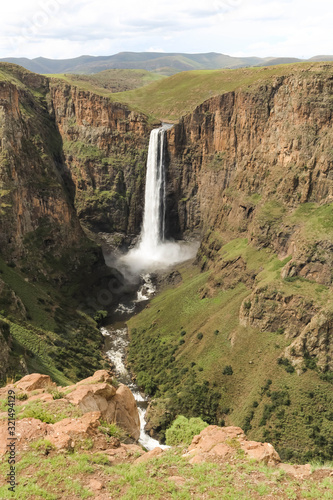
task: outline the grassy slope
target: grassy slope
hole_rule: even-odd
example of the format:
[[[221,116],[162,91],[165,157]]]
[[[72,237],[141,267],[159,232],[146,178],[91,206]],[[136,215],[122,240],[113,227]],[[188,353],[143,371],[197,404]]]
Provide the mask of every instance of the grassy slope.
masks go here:
[[[159,81],[164,78],[162,75],[157,74],[144,70],[111,69],[92,75],[61,74],[45,75],[53,79],[60,79],[65,81],[70,84],[75,85],[87,91],[96,92],[102,95],[108,96],[110,93],[127,91],[142,87],[151,83]]]
[[[293,456],[294,460],[308,460],[313,455],[332,456],[333,412],[332,384],[321,379],[317,370],[308,370],[300,376],[295,373],[288,373],[277,361],[281,356],[285,347],[292,343],[279,332],[261,332],[253,328],[241,326],[238,320],[241,303],[251,292],[242,282],[225,290],[217,288],[211,298],[205,293],[210,279],[223,283],[223,273],[219,276],[217,269],[211,277],[211,272],[200,273],[196,266],[184,266],[179,269],[184,281],[175,288],[169,288],[153,299],[149,307],[130,320],[129,327],[132,337],[129,359],[140,381],[149,386],[158,398],[169,400],[166,406],[175,414],[186,413],[189,417],[193,411],[204,419],[211,418],[200,405],[189,410],[186,401],[181,399],[182,389],[195,373],[194,383],[209,381],[209,390],[221,393],[217,418],[245,428],[252,439],[272,441],[285,459]],[[314,301],[317,306],[333,309],[333,301],[330,288],[307,280],[283,280],[279,272],[289,259],[280,261],[270,249],[257,250],[248,244],[247,239],[238,238],[224,245],[218,253],[227,262],[240,256],[246,263],[247,269],[259,272],[256,279],[256,286],[272,286],[285,295],[298,295]],[[332,206],[317,207],[313,204],[307,204],[284,216],[286,220],[296,222],[309,241],[325,233],[326,238],[332,236]],[[232,366],[232,376],[223,373],[225,366]],[[175,360],[170,364],[169,353],[175,348]],[[173,402],[177,398],[181,401],[178,405]],[[271,380],[273,384],[267,386],[267,380]],[[202,339],[197,338],[199,333],[203,334]],[[144,377],[141,372],[146,372],[148,376]],[[275,396],[279,402],[274,404]]]
[[[300,498],[329,500],[333,492],[333,480],[329,477],[329,471],[315,479],[313,477],[297,480],[275,468],[257,464],[247,460],[239,453],[236,460],[232,462],[216,463],[188,464],[187,459],[181,457],[182,449],[172,448],[159,457],[142,464],[134,464],[126,463],[118,465],[109,464],[109,457],[105,453],[89,451],[89,439],[82,449],[69,453],[44,453],[48,442],[42,440],[38,443],[32,443],[29,450],[24,452],[17,465],[17,475],[19,482],[14,495],[10,493],[4,484],[4,479],[0,481],[0,498],[19,498],[23,500],[30,500],[38,498],[50,500],[57,500],[61,498],[81,499],[97,497],[89,483],[93,479],[105,485],[104,493],[115,499],[132,500],[140,498],[151,499],[176,499],[189,500],[193,498],[209,498],[233,500],[267,498],[279,498],[283,500]],[[0,467],[0,471],[5,479],[8,469],[8,463],[4,462]],[[176,476],[183,478],[183,484],[178,485],[168,478]]]
[[[333,64],[311,63],[298,63],[297,65],[291,64],[259,68],[246,68],[231,70],[196,70],[180,73],[152,83],[146,86],[125,92],[110,94],[103,89],[94,88],[95,92],[109,97],[114,101],[122,102],[131,108],[142,112],[155,119],[171,121],[176,121],[182,116],[194,110],[197,106],[210,97],[228,92],[247,88],[252,85],[260,85],[276,77],[299,73],[300,77],[307,70],[321,72],[332,71]],[[80,88],[85,88],[81,81],[74,81]],[[68,81],[69,76],[60,76]]]

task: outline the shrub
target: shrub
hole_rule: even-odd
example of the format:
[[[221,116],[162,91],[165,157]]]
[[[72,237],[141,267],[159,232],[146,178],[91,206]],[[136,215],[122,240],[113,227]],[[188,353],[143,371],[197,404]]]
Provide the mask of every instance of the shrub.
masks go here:
[[[203,332],[202,334],[201,332],[197,334],[197,337],[200,341],[203,337]]]
[[[180,334],[181,336],[185,336],[186,335],[186,331],[184,330],[182,330]]]
[[[56,390],[51,391],[51,393],[53,397],[54,400],[61,399],[65,397],[65,393],[58,390],[58,389],[54,389]]]
[[[122,441],[123,440],[127,437],[127,435],[125,431],[119,427],[114,423],[110,424],[104,421],[101,421],[101,425],[98,427],[99,431],[103,433],[109,437],[114,437]]]
[[[219,334],[219,330],[215,330],[214,333],[216,336]]]
[[[195,435],[199,434],[202,430],[209,425],[200,418],[192,418],[188,419],[183,416],[178,416],[174,421],[170,427],[166,431],[166,444],[171,446],[174,445],[185,444],[189,445]]]
[[[251,301],[245,301],[244,303],[244,307],[246,310],[250,310],[251,306]]]
[[[53,443],[46,439],[42,439],[42,438],[30,444],[31,448],[43,453],[43,454],[48,455],[50,451],[55,450],[56,448]]]
[[[16,395],[16,399],[20,401],[24,401],[28,399],[28,395],[25,393],[20,393]]]
[[[284,366],[285,369],[287,373],[291,373],[295,372],[295,368],[294,367],[287,358],[280,357],[282,358],[278,358],[277,363],[280,365]]]
[[[181,345],[185,344],[185,340],[184,339],[180,339],[179,344],[180,345]]]
[[[223,371],[223,375],[233,375],[233,370],[231,366],[232,365],[229,365],[225,366],[225,367]]]
[[[108,313],[107,311],[103,310],[99,310],[95,312],[94,319],[98,325],[102,324],[103,320],[107,317]]]

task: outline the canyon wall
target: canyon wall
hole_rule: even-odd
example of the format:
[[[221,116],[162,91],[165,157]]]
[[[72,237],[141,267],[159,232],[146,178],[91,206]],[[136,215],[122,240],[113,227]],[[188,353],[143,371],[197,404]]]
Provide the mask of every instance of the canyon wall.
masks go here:
[[[142,221],[145,169],[148,147],[150,127],[146,115],[129,110],[126,106],[111,101],[111,100],[60,82],[53,82],[51,86],[51,95],[57,127],[62,138],[66,166],[64,172],[68,185],[72,185],[72,191],[77,213],[82,223],[93,232],[115,232],[125,234],[138,235]]]
[[[81,265],[92,264],[100,259],[99,250],[91,248],[90,256],[87,250],[90,245],[82,230],[73,205],[61,175],[64,163],[61,137],[55,125],[49,93],[49,84],[46,78],[15,69],[11,79],[0,81],[0,138],[1,142],[0,173],[0,184],[1,205],[0,212],[0,243],[1,253],[5,260],[20,264],[22,268],[33,273],[36,279],[44,278],[58,267],[57,278],[64,281],[69,270],[74,271]],[[59,265],[54,264],[59,260]]]
[[[271,82],[241,91],[228,93],[211,98],[196,108],[194,112],[184,117],[168,133],[169,173],[169,203],[173,216],[173,221],[180,235],[199,226],[220,228],[230,219],[235,229],[235,223],[247,226],[253,217],[255,208],[251,195],[255,195],[267,200],[275,199],[289,207],[309,201],[320,202],[333,201],[332,149],[333,77],[330,68],[326,72],[309,71],[297,72],[295,76],[279,77]],[[240,203],[234,203],[237,197]]]

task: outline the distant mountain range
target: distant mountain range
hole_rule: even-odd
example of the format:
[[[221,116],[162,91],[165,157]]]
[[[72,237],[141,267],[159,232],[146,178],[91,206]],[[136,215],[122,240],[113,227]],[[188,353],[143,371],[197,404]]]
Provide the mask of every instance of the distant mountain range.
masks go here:
[[[283,58],[233,57],[226,55],[212,52],[200,54],[172,53],[144,52],[139,53],[133,52],[123,52],[109,56],[81,56],[76,58],[59,60],[40,57],[35,59],[21,58],[8,58],[0,59],[0,61],[14,63],[36,73],[47,74],[75,73],[80,74],[88,74],[97,73],[109,69],[142,69],[166,75],[171,75],[182,71],[206,69],[217,69],[228,68],[232,69],[250,66],[266,66],[311,61],[315,62],[324,61],[333,61],[333,55],[324,55],[312,57],[311,59]]]

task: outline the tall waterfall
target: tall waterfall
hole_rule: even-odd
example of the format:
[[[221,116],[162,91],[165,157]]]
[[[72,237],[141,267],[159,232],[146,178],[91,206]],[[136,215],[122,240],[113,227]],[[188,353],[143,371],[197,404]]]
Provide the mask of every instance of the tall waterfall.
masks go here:
[[[141,236],[141,248],[148,250],[155,249],[164,241],[165,235],[165,169],[164,154],[165,128],[161,128],[152,130],[150,138],[147,165],[145,191],[145,199],[143,225]]]
[[[174,242],[165,240],[166,195],[165,155],[166,143],[166,131],[173,125],[163,124],[163,126],[151,132],[148,153],[146,176],[143,224],[138,244],[124,256],[120,260],[135,273],[140,273],[143,271],[151,271],[168,267],[170,265],[178,263],[194,257],[199,245],[195,243]]]

